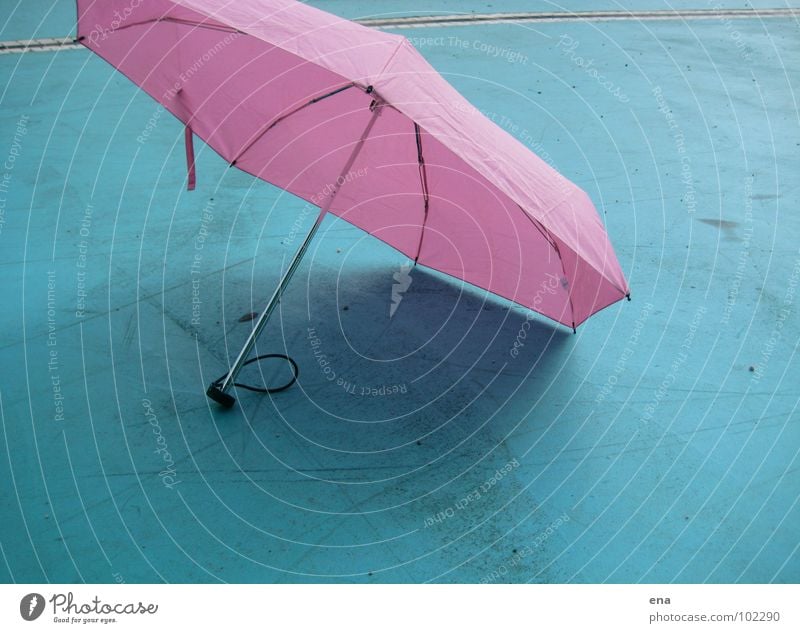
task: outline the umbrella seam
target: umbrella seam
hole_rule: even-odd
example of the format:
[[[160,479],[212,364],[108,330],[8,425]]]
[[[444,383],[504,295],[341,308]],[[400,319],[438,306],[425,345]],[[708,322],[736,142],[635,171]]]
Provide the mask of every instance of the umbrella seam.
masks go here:
[[[573,331],[577,330],[576,329],[574,305],[572,299],[572,286],[567,277],[564,262],[557,243],[555,239],[550,234],[545,227],[541,226],[539,222],[526,213],[520,205],[517,205],[520,210],[530,219],[532,223],[542,234],[554,250],[559,260],[564,278],[568,284],[567,292],[572,318],[572,323]]]
[[[518,208],[529,218],[536,228],[540,231],[559,257],[565,278],[567,277],[562,256],[556,240],[544,226],[531,216],[525,212],[521,206],[517,204]],[[587,260],[584,260],[609,284],[615,289],[622,294],[629,297],[630,293],[620,288],[601,271]],[[571,289],[572,285],[570,283],[569,297],[574,319],[574,306],[572,303]],[[583,321],[576,324],[580,325]]]
[[[543,220],[545,220],[549,214],[555,210],[555,208],[562,204],[573,196],[579,191],[588,196],[587,194],[580,189],[576,187],[576,189],[565,196],[555,203],[550,206],[542,215]],[[624,295],[627,293],[621,288],[602,271],[599,269],[592,263],[587,260],[584,260],[609,284]],[[526,212],[520,203],[516,202],[508,193],[507,195],[514,201],[527,217],[534,219],[531,215]],[[578,254],[578,249],[574,248],[567,244],[573,250]],[[542,222],[542,226],[544,229],[544,223]]]
[[[375,84],[382,77],[389,66],[403,45],[409,42],[407,38],[403,36],[399,36],[401,38],[398,44],[390,55],[382,68],[378,73],[375,79]]]

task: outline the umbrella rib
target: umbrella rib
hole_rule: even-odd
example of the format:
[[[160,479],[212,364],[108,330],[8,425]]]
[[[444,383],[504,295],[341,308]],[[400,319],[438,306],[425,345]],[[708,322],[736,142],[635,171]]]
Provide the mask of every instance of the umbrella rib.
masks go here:
[[[567,277],[562,256],[561,256],[559,248],[554,239],[552,244],[561,264],[562,272],[566,281],[568,285],[567,293],[572,316],[572,324],[573,332],[576,333],[575,313],[574,308],[572,297],[572,286]]]
[[[417,146],[418,162],[421,186],[424,203],[424,215],[420,235],[417,252],[414,262],[416,266],[421,253],[421,249],[428,217],[429,205],[429,196],[427,178],[427,172],[422,150],[422,146],[420,128],[418,123],[414,122],[416,146]]]
[[[232,33],[247,34],[243,31],[221,25],[198,22],[170,17],[158,17],[123,25],[111,30],[114,32],[125,30],[134,27],[154,23],[163,22],[167,22],[225,32]],[[79,41],[83,40],[86,36],[81,36],[76,39]]]
[[[517,204],[518,207],[523,214],[530,219],[531,223],[536,227],[558,256],[564,278],[569,283],[560,250],[556,241],[550,234],[536,219],[525,213],[521,206]],[[567,290],[572,319],[572,324],[573,332],[576,332],[575,314],[571,291],[572,287],[570,283]]]
[[[287,118],[309,106],[340,93],[356,85],[354,81],[326,93],[313,98],[290,111],[280,116],[269,123],[259,132],[255,135],[252,139],[233,159],[230,164],[234,166],[248,150],[266,134],[278,124]]]

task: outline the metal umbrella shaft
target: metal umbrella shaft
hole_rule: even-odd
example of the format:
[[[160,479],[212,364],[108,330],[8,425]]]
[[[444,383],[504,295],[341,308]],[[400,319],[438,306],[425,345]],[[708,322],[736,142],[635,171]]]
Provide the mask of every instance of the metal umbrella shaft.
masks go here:
[[[339,176],[333,186],[333,190],[321,210],[313,226],[294,256],[268,303],[262,312],[233,364],[222,382],[216,382],[211,384],[206,392],[208,397],[228,408],[234,404],[235,398],[227,392],[233,387],[237,377],[252,349],[274,310],[280,301],[283,293],[300,264],[304,255],[328,212],[342,184],[346,182],[345,177],[352,167],[380,112],[380,104],[373,102],[371,109],[371,116],[360,138],[356,144]]]

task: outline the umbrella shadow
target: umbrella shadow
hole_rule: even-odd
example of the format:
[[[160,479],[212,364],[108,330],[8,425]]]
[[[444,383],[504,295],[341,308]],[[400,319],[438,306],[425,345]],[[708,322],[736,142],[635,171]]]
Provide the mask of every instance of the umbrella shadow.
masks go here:
[[[437,455],[458,453],[470,461],[492,449],[519,424],[533,424],[532,416],[522,422],[514,412],[535,410],[536,403],[553,394],[553,377],[566,362],[572,333],[501,299],[420,267],[409,270],[362,266],[356,271],[341,270],[336,284],[319,275],[293,289],[269,330],[281,329],[285,350],[299,363],[301,375],[295,388],[268,399],[239,392],[240,403],[257,435],[273,433],[277,421],[305,443],[318,465],[355,467],[405,471],[419,462],[419,446],[432,449],[423,461]],[[247,382],[281,382],[283,369],[247,369]],[[260,353],[277,350],[275,337],[261,343]]]

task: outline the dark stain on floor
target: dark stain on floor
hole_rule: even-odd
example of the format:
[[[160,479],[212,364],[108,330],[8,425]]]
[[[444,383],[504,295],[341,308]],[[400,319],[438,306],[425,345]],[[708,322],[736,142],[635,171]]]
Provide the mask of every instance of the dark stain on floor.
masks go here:
[[[735,229],[739,226],[738,222],[714,218],[698,218],[699,221],[703,223],[716,228],[723,232],[725,239],[733,240],[737,239],[737,237]]]

